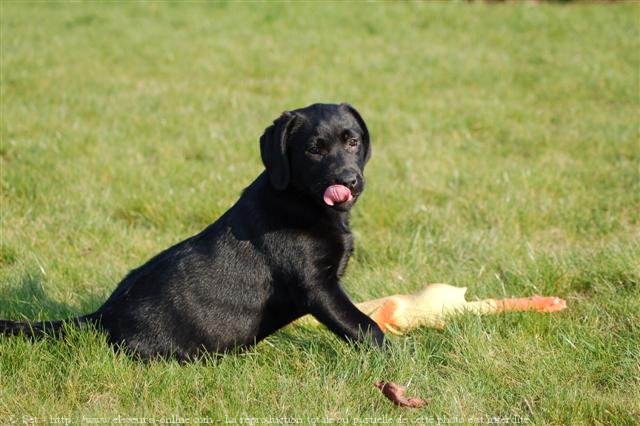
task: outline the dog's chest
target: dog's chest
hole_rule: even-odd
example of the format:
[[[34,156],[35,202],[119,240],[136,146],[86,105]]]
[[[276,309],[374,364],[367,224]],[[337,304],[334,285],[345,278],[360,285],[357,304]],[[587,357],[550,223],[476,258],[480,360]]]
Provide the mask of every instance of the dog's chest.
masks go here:
[[[353,250],[353,239],[351,233],[347,232],[326,232],[322,237],[317,248],[316,256],[321,266],[327,270],[333,272],[339,277],[343,274]]]

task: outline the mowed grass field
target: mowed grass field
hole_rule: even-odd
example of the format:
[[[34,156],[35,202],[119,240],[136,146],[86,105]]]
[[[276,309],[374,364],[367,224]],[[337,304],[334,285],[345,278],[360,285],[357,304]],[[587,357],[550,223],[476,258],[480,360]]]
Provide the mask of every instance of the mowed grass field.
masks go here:
[[[469,287],[468,298],[555,295],[566,298],[570,309],[558,314],[513,314],[488,317],[465,316],[453,319],[444,331],[424,329],[394,340],[387,353],[349,347],[324,329],[286,328],[247,352],[207,363],[183,365],[171,361],[141,364],[111,350],[96,331],[72,330],[64,342],[0,338],[0,423],[63,420],[108,423],[117,418],[245,423],[283,420],[340,423],[517,421],[544,424],[635,424],[640,421],[640,93],[639,3],[562,5],[426,3],[66,3],[47,3],[1,2],[1,187],[0,318],[41,320],[70,317],[95,310],[127,272],[161,250],[197,232],[222,214],[262,169],[257,138],[280,112],[318,102],[350,102],[361,111],[372,133],[373,155],[366,171],[369,186],[351,216],[357,246],[344,282],[354,300],[416,290],[429,281]],[[380,378],[408,386],[408,393],[430,399],[425,409],[397,409],[372,386]]]

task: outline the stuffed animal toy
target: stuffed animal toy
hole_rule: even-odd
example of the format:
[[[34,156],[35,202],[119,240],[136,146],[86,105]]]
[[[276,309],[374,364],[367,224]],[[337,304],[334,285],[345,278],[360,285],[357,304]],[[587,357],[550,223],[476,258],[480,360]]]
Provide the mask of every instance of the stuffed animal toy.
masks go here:
[[[454,315],[469,312],[482,315],[504,312],[523,312],[527,311],[544,312],[559,312],[567,307],[566,301],[556,297],[549,297],[535,296],[524,298],[490,299],[469,302],[465,298],[467,287],[457,287],[447,284],[438,283],[426,285],[416,293],[405,295],[394,295],[355,304],[361,311],[371,317],[385,333],[400,335],[421,327],[443,328],[447,319]],[[315,325],[319,323],[309,316],[305,316],[297,322]]]

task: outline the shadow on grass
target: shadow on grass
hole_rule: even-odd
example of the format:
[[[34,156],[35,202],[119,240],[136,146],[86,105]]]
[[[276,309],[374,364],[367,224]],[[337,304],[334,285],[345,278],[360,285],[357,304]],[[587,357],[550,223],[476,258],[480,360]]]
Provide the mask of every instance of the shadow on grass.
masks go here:
[[[64,319],[86,314],[94,311],[105,299],[104,294],[92,294],[82,295],[79,306],[57,301],[45,293],[43,285],[44,278],[27,272],[20,280],[19,284],[15,286],[4,286],[0,288],[0,318],[18,320],[51,320]]]

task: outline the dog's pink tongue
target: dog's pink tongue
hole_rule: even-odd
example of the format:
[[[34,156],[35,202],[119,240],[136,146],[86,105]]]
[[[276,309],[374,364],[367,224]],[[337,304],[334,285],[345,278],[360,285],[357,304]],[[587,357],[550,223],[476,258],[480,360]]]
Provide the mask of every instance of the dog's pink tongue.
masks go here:
[[[330,185],[325,191],[323,197],[325,203],[330,206],[341,203],[346,202],[352,199],[353,197],[350,190],[346,186],[340,185]]]

